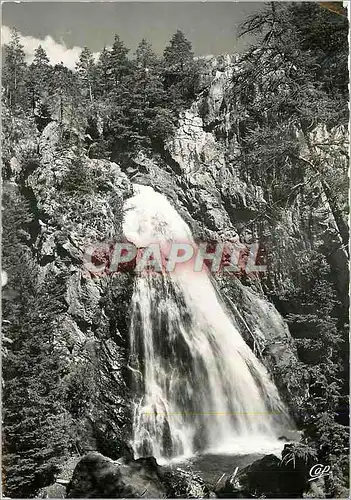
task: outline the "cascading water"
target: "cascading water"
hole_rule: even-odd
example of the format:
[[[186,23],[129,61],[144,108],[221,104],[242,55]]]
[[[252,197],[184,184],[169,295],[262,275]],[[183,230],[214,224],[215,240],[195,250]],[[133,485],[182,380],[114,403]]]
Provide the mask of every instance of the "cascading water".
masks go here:
[[[218,293],[215,288],[207,271],[195,272],[188,266],[180,266],[167,275],[144,272],[136,278],[132,302],[132,316],[130,332],[131,352],[130,364],[133,374],[134,389],[136,395],[133,426],[133,447],[138,456],[152,455],[159,459],[191,455],[200,450],[241,452],[243,447],[247,452],[259,451],[259,447],[276,440],[287,417],[276,388],[265,369],[245,342],[232,322]],[[147,186],[135,186],[136,195],[127,201],[124,228],[124,235],[138,247],[145,247],[152,243],[158,243],[165,248],[173,241],[194,243],[190,229],[164,196]]]

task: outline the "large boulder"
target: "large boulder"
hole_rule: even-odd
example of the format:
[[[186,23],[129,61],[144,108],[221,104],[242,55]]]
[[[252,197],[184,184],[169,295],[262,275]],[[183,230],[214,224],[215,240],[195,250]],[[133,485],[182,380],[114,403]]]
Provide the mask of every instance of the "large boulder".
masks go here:
[[[307,454],[303,457],[297,453],[294,444],[289,444],[284,447],[281,460],[274,454],[267,455],[249,465],[240,471],[233,477],[222,478],[215,488],[215,492],[218,498],[260,498],[264,496],[266,498],[303,498],[303,494],[310,488],[309,477],[309,471],[313,463],[313,456]]]
[[[214,493],[212,493],[206,485],[204,480],[199,475],[195,474],[191,471],[185,471],[179,468],[165,467],[161,467],[161,473],[162,481],[166,488],[167,494],[167,498],[208,498],[215,497]]]
[[[215,488],[215,492],[218,498],[232,498],[259,497],[263,495],[270,498],[278,498],[280,494],[280,472],[279,468],[280,462],[279,458],[274,455],[267,455],[247,466],[234,477],[223,478]]]
[[[96,452],[91,452],[82,458],[75,468],[71,481],[67,489],[67,498],[190,498],[208,498],[210,494],[202,479],[190,472],[159,465],[154,457],[140,458],[136,460],[127,455],[115,461]]]
[[[155,459],[151,458],[139,460],[128,461],[123,458],[114,461],[96,452],[92,452],[83,457],[76,467],[70,484],[68,488],[67,498],[164,498],[166,495],[166,491],[159,477],[158,472],[159,467]]]

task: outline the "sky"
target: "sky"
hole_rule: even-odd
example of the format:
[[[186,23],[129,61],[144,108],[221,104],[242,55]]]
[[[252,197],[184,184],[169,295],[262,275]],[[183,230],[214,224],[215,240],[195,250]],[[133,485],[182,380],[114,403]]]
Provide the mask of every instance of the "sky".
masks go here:
[[[161,54],[172,35],[179,28],[193,44],[193,50],[196,56],[242,52],[250,41],[237,38],[238,26],[249,15],[262,8],[262,3],[252,2],[141,2],[6,2],[2,4],[2,44],[9,42],[11,27],[17,28],[21,36],[21,42],[24,46],[28,63],[32,60],[34,51],[40,43],[46,51],[53,64],[62,62],[73,69],[82,47],[87,46],[97,56],[104,45],[112,46],[114,34],[118,34],[132,54],[143,37],[152,43],[155,51]]]

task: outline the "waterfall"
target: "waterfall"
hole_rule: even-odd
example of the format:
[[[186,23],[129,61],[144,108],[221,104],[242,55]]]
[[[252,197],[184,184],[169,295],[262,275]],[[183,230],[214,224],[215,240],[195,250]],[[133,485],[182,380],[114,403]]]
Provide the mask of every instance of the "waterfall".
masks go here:
[[[195,272],[188,266],[181,266],[166,275],[146,272],[136,276],[131,308],[130,345],[131,350],[130,359],[135,395],[133,426],[133,446],[137,456],[154,455],[158,460],[191,455],[198,451],[213,451],[238,453],[244,449],[247,453],[256,451],[267,443],[277,442],[277,437],[282,431],[281,426],[287,421],[286,412],[276,389],[265,368],[245,342],[231,320],[207,270]],[[135,195],[126,202],[124,233],[128,240],[140,248],[156,242],[165,248],[173,241],[186,241],[195,244],[189,227],[164,196],[147,186],[135,186]]]

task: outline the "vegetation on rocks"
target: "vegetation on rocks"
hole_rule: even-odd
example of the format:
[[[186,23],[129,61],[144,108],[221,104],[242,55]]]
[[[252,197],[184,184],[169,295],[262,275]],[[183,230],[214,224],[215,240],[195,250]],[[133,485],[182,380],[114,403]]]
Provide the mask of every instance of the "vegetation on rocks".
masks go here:
[[[6,104],[13,114],[32,114],[40,131],[52,119],[68,126],[69,134],[77,134],[77,139],[88,149],[90,158],[104,158],[128,165],[130,159],[140,148],[148,150],[153,146],[161,146],[174,130],[179,112],[190,104],[199,89],[200,62],[194,61],[190,43],[181,31],[177,31],[166,48],[162,59],[155,54],[150,43],[143,39],[140,43],[133,58],[128,58],[129,50],[117,34],[111,49],[103,49],[96,64],[89,49],[85,47],[80,55],[75,72],[69,70],[61,64],[51,66],[44,50],[41,46],[37,48],[33,62],[29,66],[25,62],[25,55],[17,33],[14,29],[12,40],[5,48],[5,65],[3,81]]]
[[[12,497],[34,497],[40,488],[53,482],[64,461],[95,450],[105,455],[90,454],[74,474],[70,495],[85,496],[84,481],[95,483],[86,465],[102,462],[108,473],[98,477],[97,492],[107,492],[129,496],[136,491],[114,481],[113,473],[141,474],[136,493],[141,497],[150,475],[157,483],[156,493],[177,497],[207,494],[200,480],[191,478],[192,489],[187,489],[188,476],[164,471],[161,479],[158,466],[133,462],[128,445],[131,421],[128,351],[129,306],[133,283],[133,273],[93,276],[82,269],[85,248],[106,241],[111,245],[122,238],[123,202],[132,192],[128,176],[143,175],[143,180],[168,194],[197,234],[225,239],[223,226],[228,226],[243,245],[247,235],[259,238],[267,247],[268,272],[258,280],[242,273],[238,280],[217,279],[229,302],[239,304],[235,316],[248,335],[246,341],[271,370],[303,435],[302,443],[285,450],[283,473],[289,475],[293,463],[298,463],[301,476],[295,494],[300,497],[306,489],[306,471],[312,459],[332,467],[333,474],[324,481],[324,491],[330,497],[343,496],[348,480],[348,238],[347,216],[348,18],[316,3],[272,3],[245,22],[241,32],[259,37],[251,49],[229,62],[194,60],[191,43],[177,30],[160,58],[144,38],[132,57],[117,34],[110,49],[103,48],[96,62],[87,46],[82,50],[74,72],[60,64],[53,66],[40,45],[31,64],[27,64],[17,31],[4,49],[3,86],[3,242],[2,267],[9,273],[3,301],[3,452],[5,493]],[[257,497],[268,494],[247,469],[242,473],[240,491]],[[275,304],[259,314],[252,310],[251,292]],[[275,337],[278,311],[289,326],[291,335]],[[272,480],[270,494],[289,494],[278,481]],[[263,463],[274,474],[281,463],[271,457]],[[266,343],[260,344],[259,327],[267,329]],[[253,315],[270,318],[265,325],[258,325]],[[111,462],[128,455],[132,465]],[[232,494],[232,485],[227,485],[217,496]],[[108,263],[109,255],[101,255],[102,262]]]
[[[32,218],[26,199],[13,189],[3,196],[4,207],[3,226],[4,230],[3,249],[3,265],[7,269],[12,295],[10,299],[4,300],[3,310],[4,318],[4,334],[10,343],[3,370],[4,387],[3,392],[4,451],[5,488],[14,496],[30,496],[42,486],[52,482],[69,445],[67,434],[69,418],[62,403],[63,377],[67,368],[62,350],[55,340],[60,314],[66,307],[64,301],[62,288],[50,273],[43,278],[39,278],[39,269],[29,248],[30,236],[29,232]]]
[[[23,142],[19,134],[17,143],[12,141],[11,165],[17,167],[9,171],[11,180],[5,181],[3,192],[3,247],[2,264],[8,276],[3,305],[6,361],[3,370],[3,425],[4,487],[8,495],[18,497],[33,497],[42,488],[52,483],[66,460],[94,448],[112,456],[123,454],[116,444],[118,438],[128,431],[129,416],[126,349],[128,325],[127,312],[133,279],[130,275],[89,278],[83,275],[83,256],[86,246],[108,238],[118,240],[121,234],[123,196],[128,196],[128,182],[116,165],[106,160],[91,160],[64,135],[68,128],[57,125],[41,136],[31,136],[31,143]],[[26,118],[13,116],[16,126],[25,128]]]
[[[298,359],[276,358],[273,373],[297,423],[304,430],[303,441],[315,454],[320,462],[331,466],[334,473],[325,483],[326,494],[337,497],[345,493],[349,478],[348,463],[349,435],[348,426],[348,362],[349,358],[347,280],[342,285],[339,276],[347,273],[349,235],[347,225],[348,207],[346,203],[348,157],[347,152],[348,91],[347,42],[348,21],[345,16],[336,14],[313,3],[280,4],[273,2],[259,13],[252,16],[242,27],[242,34],[251,33],[258,37],[257,43],[244,56],[243,71],[234,74],[232,93],[234,104],[226,104],[234,115],[233,120],[239,131],[240,151],[239,165],[246,181],[262,186],[266,203],[261,211],[244,225],[273,251],[267,256],[268,273],[262,280],[263,289],[286,320],[297,347]],[[223,285],[234,301],[238,290],[227,280]],[[266,349],[263,358],[270,352]]]

